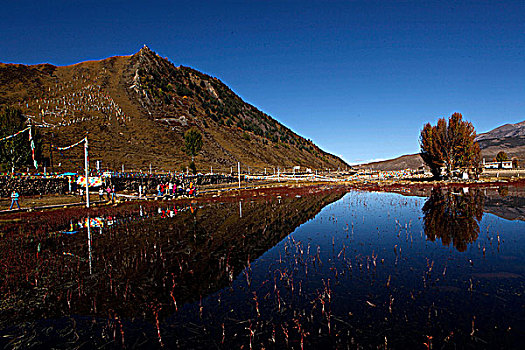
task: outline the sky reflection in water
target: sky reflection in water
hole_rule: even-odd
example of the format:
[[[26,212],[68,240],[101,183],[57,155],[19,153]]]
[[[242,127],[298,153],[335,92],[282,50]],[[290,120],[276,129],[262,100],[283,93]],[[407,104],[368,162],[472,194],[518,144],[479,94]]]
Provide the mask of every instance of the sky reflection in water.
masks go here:
[[[63,300],[48,301],[39,306],[48,322],[36,319],[29,325],[5,328],[4,334],[51,327],[54,335],[51,343],[63,344],[74,340],[73,335],[63,336],[55,334],[74,328],[80,340],[92,345],[110,344],[118,346],[176,346],[196,348],[223,347],[306,347],[319,346],[412,347],[517,347],[525,327],[525,238],[523,221],[508,221],[483,212],[483,205],[494,200],[494,195],[484,190],[435,190],[428,199],[385,193],[351,192],[343,197],[321,193],[314,196],[228,204],[211,204],[164,219],[151,217],[145,221],[115,226],[102,235],[93,234],[93,275],[89,275],[85,262],[74,266],[100,306],[94,311],[90,292],[76,297],[75,274],[59,273],[63,281],[71,281],[71,287],[49,283],[56,296],[67,295],[73,304],[70,312]],[[60,235],[59,243],[85,250],[85,238],[66,240]],[[43,341],[18,335],[17,344],[31,345]],[[52,306],[61,310],[58,314],[49,310]],[[124,297],[127,287],[132,295]],[[142,242],[132,232],[139,232]]]

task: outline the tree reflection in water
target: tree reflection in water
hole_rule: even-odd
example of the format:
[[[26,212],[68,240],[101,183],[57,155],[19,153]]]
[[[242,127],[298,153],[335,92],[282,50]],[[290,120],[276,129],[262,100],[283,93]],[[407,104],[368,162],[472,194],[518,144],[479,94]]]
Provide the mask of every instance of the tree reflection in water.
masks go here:
[[[458,251],[463,252],[467,249],[467,245],[475,241],[478,237],[480,230],[479,223],[483,216],[483,209],[485,197],[482,191],[478,189],[467,189],[462,191],[434,188],[430,196],[425,203],[422,209],[424,216],[423,221],[424,225],[424,229],[427,239],[434,241],[439,238],[445,246],[449,246],[451,242]]]

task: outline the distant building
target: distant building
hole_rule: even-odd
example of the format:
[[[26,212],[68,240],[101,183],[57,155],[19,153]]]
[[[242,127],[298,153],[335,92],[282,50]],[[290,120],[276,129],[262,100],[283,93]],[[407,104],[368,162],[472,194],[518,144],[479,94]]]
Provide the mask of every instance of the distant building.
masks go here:
[[[499,163],[501,163],[501,168],[504,169],[512,169],[513,165],[512,167],[512,161],[504,161]]]
[[[486,162],[484,158],[483,160],[483,168],[486,169],[511,169],[513,168],[512,163],[512,161],[492,162]]]

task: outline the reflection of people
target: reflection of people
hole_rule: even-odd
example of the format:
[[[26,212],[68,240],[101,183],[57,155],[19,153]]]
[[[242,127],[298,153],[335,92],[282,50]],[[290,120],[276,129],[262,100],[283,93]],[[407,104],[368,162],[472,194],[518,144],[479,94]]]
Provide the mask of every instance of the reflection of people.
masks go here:
[[[15,190],[13,190],[11,194],[11,200],[12,198],[11,204],[9,209],[11,210],[12,209],[15,202],[19,210],[20,209],[19,200],[19,193]]]
[[[451,191],[444,192],[440,189],[433,189],[431,195],[425,203],[422,209],[424,215],[423,220],[425,233],[428,239],[434,242],[437,237],[441,239],[444,246],[452,244],[458,251],[462,252],[466,250],[468,244],[474,242],[478,237],[480,230],[478,222],[482,220],[483,212],[484,194],[479,190],[475,190],[464,193],[455,193]]]
[[[115,200],[115,194],[116,196],[115,190],[115,186],[113,185],[111,189],[111,200],[113,204]]]

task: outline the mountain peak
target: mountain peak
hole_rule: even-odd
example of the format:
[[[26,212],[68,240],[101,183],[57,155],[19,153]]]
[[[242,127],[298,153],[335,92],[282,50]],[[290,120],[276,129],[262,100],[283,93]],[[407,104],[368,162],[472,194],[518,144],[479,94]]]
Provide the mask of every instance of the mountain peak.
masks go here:
[[[155,54],[145,43],[142,48],[139,50],[139,54]]]
[[[305,139],[255,107],[245,102],[220,80],[188,67],[177,67],[166,58],[161,57],[145,45],[133,55],[83,63],[71,66],[41,69],[34,66],[0,66],[0,104],[20,105],[24,114],[37,115],[56,128],[43,131],[43,141],[47,146],[52,140],[58,144],[66,144],[86,131],[90,131],[91,156],[103,160],[107,164],[125,164],[136,169],[151,163],[158,169],[181,169],[189,159],[182,149],[185,131],[193,127],[201,131],[203,138],[203,149],[197,160],[202,170],[213,168],[227,171],[240,162],[243,167],[266,169],[300,166],[305,168],[326,169],[346,168],[347,164],[337,157],[323,151],[310,140]]]

